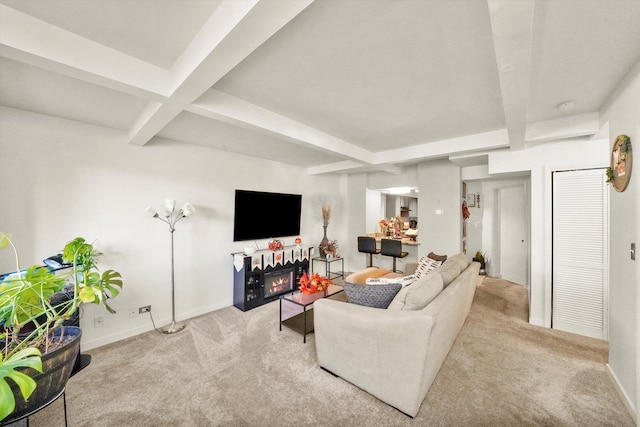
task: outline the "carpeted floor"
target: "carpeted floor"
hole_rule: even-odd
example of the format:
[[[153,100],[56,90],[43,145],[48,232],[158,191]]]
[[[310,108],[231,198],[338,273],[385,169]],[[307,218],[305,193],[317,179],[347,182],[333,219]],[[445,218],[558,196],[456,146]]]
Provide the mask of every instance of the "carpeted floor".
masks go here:
[[[414,420],[350,384],[323,371],[315,363],[314,335],[309,335],[304,345],[300,335],[290,330],[278,331],[278,302],[245,313],[230,307],[190,320],[184,331],[172,336],[151,332],[91,351],[92,364],[69,381],[67,388],[69,426],[275,426],[313,425],[334,426],[428,425],[435,426],[635,426],[619,398],[606,371],[608,347],[606,342],[529,325],[527,295],[523,287],[500,279],[486,278],[477,288],[471,313]],[[31,425],[51,427],[64,425],[61,400],[31,418]]]

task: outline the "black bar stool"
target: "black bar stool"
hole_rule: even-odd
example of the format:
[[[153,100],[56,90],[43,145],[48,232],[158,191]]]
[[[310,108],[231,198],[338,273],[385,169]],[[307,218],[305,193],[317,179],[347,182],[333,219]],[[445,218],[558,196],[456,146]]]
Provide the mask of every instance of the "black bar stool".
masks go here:
[[[396,272],[396,262],[397,258],[403,258],[407,256],[409,252],[402,252],[402,240],[388,239],[383,238],[381,241],[381,254],[385,256],[389,256],[393,257],[393,272]]]
[[[373,254],[378,254],[382,251],[376,247],[376,240],[374,237],[362,236],[358,236],[358,251],[364,253],[369,253],[369,260],[368,267],[372,267],[372,258]]]

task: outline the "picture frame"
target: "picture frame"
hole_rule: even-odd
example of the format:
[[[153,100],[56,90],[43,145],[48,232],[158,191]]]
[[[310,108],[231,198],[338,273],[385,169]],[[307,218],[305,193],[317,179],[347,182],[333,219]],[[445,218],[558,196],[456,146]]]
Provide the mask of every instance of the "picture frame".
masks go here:
[[[471,193],[467,195],[465,199],[468,208],[469,207],[476,207],[476,194]]]

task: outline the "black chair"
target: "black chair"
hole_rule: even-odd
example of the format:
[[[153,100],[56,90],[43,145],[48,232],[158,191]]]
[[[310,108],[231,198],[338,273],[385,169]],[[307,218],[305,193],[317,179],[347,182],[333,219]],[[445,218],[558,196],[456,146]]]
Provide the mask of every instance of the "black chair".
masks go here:
[[[362,236],[358,236],[358,251],[360,252],[369,254],[369,260],[368,267],[372,267],[372,255],[381,253],[381,250],[376,248],[376,240],[374,237]]]
[[[402,252],[402,241],[393,239],[384,239],[384,237],[381,241],[381,254],[385,256],[389,256],[393,257],[393,271],[396,272],[396,262],[397,258],[403,258],[407,256],[409,252]]]

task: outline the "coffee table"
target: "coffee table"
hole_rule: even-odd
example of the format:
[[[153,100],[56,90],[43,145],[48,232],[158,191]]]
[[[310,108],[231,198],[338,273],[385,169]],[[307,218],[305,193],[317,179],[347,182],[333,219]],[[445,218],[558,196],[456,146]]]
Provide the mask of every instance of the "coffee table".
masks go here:
[[[306,335],[312,333],[314,330],[313,313],[312,306],[314,302],[322,298],[333,297],[335,298],[344,291],[343,287],[332,283],[326,291],[309,294],[304,294],[299,291],[284,295],[280,297],[280,331],[282,331],[282,325],[286,326],[302,334],[303,336],[303,343],[306,343]]]

